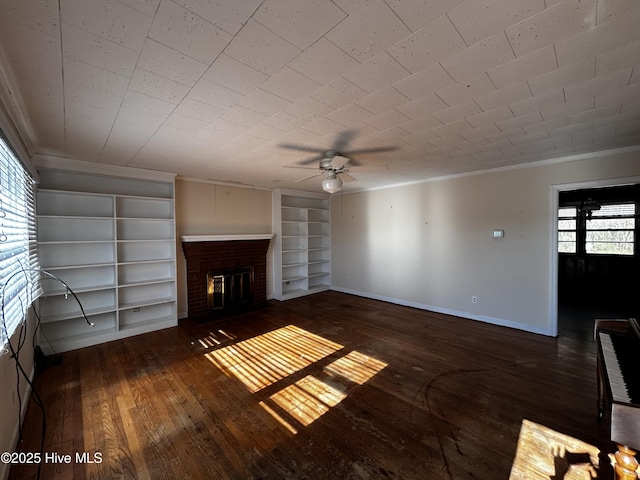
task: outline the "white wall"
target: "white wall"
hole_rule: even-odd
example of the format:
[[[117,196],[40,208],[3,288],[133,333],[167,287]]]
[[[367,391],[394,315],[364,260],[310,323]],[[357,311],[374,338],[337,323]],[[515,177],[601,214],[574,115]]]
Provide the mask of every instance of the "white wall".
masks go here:
[[[584,182],[620,184],[624,178],[640,176],[640,153],[634,152],[596,158],[507,170],[332,197],[332,285],[337,290],[555,336],[554,273],[555,251],[553,244],[557,191],[554,186]],[[506,233],[503,239],[492,239],[492,229],[502,229]],[[472,303],[471,296],[477,296],[478,303]]]
[[[20,393],[22,397],[22,412],[19,411],[16,369],[15,361],[11,357],[7,346],[0,354],[0,381],[2,385],[0,389],[0,452],[13,452],[17,444],[18,436],[18,414],[24,416],[29,400],[30,389],[24,377],[20,377]],[[33,315],[28,315],[27,322],[26,341],[20,353],[21,364],[27,374],[32,379],[34,365],[33,361],[34,353],[32,341],[33,337],[34,319]],[[0,480],[8,477],[10,465],[0,462]],[[18,338],[17,331],[11,339],[14,349],[17,348]]]

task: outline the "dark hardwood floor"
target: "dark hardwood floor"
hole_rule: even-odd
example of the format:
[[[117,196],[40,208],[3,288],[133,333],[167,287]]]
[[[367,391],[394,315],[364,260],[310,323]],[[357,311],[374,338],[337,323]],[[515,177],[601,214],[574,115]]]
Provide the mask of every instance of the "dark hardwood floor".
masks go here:
[[[35,384],[46,406],[47,424],[44,451],[73,456],[71,464],[41,464],[41,478],[204,479],[508,479],[523,418],[597,446],[604,452],[614,452],[616,447],[606,440],[606,427],[596,419],[596,345],[591,338],[567,328],[557,339],[333,292],[327,292],[286,302],[270,302],[264,308],[205,325],[185,320],[177,327],[62,354],[62,363],[37,374]],[[33,404],[29,405],[20,451],[39,451],[41,414]],[[12,479],[35,478],[35,466],[14,466],[9,474]],[[76,463],[76,453],[101,454],[101,463]],[[610,478],[609,465],[602,459],[597,478]]]

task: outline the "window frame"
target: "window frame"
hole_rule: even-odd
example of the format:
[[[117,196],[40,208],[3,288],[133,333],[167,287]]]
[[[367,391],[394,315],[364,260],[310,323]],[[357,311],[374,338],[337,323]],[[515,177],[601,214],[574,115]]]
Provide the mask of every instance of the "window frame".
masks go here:
[[[589,255],[610,255],[631,257],[636,254],[637,211],[638,207],[637,202],[631,201],[625,202],[608,202],[601,205],[602,209],[595,211],[585,219],[585,253]],[[631,235],[631,242],[614,242],[602,240],[598,241],[589,239],[589,233],[594,233],[596,232],[629,232]],[[613,252],[601,252],[590,250],[589,245],[604,244],[609,243],[622,243],[631,244],[631,253]],[[599,220],[631,220],[631,228],[590,228],[590,222],[595,222]],[[626,214],[613,212],[607,215],[602,213],[604,209],[611,210],[619,206],[622,211],[624,206],[629,206],[633,206],[632,212]]]
[[[640,227],[640,201],[628,199],[630,200],[614,200],[598,202],[598,208],[592,208],[593,204],[584,201],[582,205],[571,204],[559,205],[557,214],[558,247],[557,254],[584,256],[612,256],[626,258],[635,258],[639,253],[637,246],[638,236],[638,231]],[[606,232],[609,231],[623,231],[632,233],[632,242],[620,242],[622,243],[632,243],[632,253],[605,252],[597,252],[591,251],[586,247],[590,243],[608,243],[604,241],[594,242],[589,240],[589,232]],[[589,221],[600,220],[617,219],[633,219],[633,228],[589,228]],[[592,212],[598,212],[601,207],[614,207],[624,205],[634,205],[633,213],[622,215],[600,215]],[[575,232],[576,244],[576,248],[574,252],[564,252],[560,250],[560,244],[565,242],[560,239],[561,233],[568,233]],[[576,220],[575,229],[560,228],[561,221],[570,219],[573,217],[561,216],[560,213],[565,208],[576,208]]]
[[[562,206],[558,208],[557,226],[558,244],[558,253],[569,254],[577,254],[578,244],[577,231],[578,233],[578,221],[579,215],[577,206]],[[569,208],[573,208],[576,214],[569,216],[561,216],[559,211]],[[569,243],[573,243],[574,247],[573,251],[560,251],[560,244],[567,244]],[[562,233],[574,233],[574,238],[573,242],[566,240],[561,240],[560,238]],[[561,228],[561,221],[571,221],[572,219],[575,223],[574,228]]]

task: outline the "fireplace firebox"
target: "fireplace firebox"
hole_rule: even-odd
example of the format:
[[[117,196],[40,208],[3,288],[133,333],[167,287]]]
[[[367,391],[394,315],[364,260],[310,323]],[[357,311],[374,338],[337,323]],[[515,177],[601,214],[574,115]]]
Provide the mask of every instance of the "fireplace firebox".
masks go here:
[[[266,303],[267,281],[267,253],[271,238],[271,234],[248,234],[246,235],[210,235],[182,236],[182,245],[187,264],[187,277],[188,317],[196,319],[204,319],[214,317],[229,307],[252,306]]]
[[[207,273],[207,305],[210,310],[219,310],[252,303],[253,297],[252,293],[254,270],[252,266],[225,272],[217,272],[211,271]]]

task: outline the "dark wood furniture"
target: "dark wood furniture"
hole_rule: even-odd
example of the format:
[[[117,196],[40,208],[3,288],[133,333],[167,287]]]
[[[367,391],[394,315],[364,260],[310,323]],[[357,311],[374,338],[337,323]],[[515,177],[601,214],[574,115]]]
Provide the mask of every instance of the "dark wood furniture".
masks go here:
[[[617,477],[622,480],[637,478],[638,463],[635,459],[635,451],[631,448],[640,448],[640,327],[636,319],[627,320],[595,320],[595,334],[598,348],[597,365],[598,391],[598,411],[600,418],[606,419],[610,426],[610,438],[620,446],[615,456],[615,469]]]

